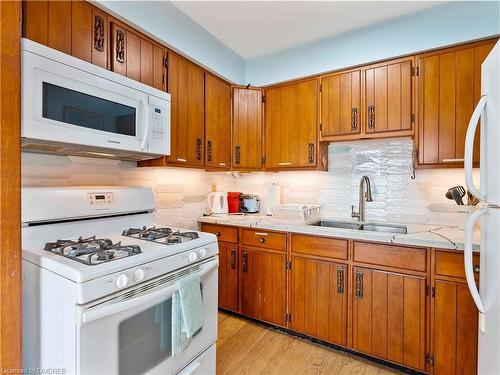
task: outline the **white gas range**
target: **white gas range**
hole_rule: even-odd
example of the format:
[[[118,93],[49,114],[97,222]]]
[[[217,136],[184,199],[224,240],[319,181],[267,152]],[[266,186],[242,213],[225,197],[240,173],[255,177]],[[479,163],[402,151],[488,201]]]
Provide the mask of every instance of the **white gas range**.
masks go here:
[[[217,286],[218,249],[216,237],[210,234],[156,226],[154,222],[154,197],[150,188],[24,188],[22,193],[23,297],[23,368],[62,369],[67,373],[84,374],[215,374],[215,342],[217,334]],[[203,305],[203,327],[190,339],[190,343],[180,354],[173,356],[172,321],[172,297],[179,288],[176,282],[195,272],[199,273]]]

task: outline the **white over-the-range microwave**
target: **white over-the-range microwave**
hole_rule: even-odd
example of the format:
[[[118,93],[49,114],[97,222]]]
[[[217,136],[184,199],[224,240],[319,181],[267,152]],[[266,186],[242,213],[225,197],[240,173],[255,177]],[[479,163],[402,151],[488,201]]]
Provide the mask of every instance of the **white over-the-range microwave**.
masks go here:
[[[148,86],[121,75],[26,39],[22,39],[22,121],[21,134],[23,151],[30,152],[109,158],[128,160],[143,160],[170,154],[170,94]]]

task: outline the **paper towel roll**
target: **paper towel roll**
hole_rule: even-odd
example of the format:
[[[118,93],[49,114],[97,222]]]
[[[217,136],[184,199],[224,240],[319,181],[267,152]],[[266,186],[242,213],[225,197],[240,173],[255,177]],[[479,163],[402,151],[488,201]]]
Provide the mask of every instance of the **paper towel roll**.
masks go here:
[[[272,213],[271,209],[273,206],[277,206],[281,204],[281,186],[275,183],[273,183],[267,188],[266,193],[266,197],[265,201],[266,211],[265,210],[266,215],[272,215]]]

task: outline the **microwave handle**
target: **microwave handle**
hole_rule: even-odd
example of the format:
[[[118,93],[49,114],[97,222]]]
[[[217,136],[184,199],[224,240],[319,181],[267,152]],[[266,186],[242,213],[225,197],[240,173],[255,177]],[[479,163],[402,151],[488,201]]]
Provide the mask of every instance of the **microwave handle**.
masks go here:
[[[80,310],[80,315],[78,321],[80,326],[86,323],[103,318],[107,316],[115,314],[140,306],[144,309],[146,309],[157,304],[159,300],[170,298],[179,288],[175,283],[174,284],[166,288],[151,292],[135,298],[121,302],[116,303],[100,307],[93,308],[86,310]],[[218,267],[218,260],[216,259],[205,265],[199,272],[200,278]]]
[[[476,107],[471,116],[471,117],[466,134],[465,145],[464,161],[465,177],[465,182],[468,189],[474,196],[483,201],[485,200],[485,196],[483,192],[474,185],[473,178],[473,158],[474,138],[479,121],[484,109],[486,102],[486,96],[482,96],[479,101]]]
[[[151,122],[149,118],[149,107],[148,103],[146,99],[144,99],[142,103],[143,105],[143,116],[144,132],[142,141],[140,145],[140,149],[143,150],[145,149],[149,137]]]

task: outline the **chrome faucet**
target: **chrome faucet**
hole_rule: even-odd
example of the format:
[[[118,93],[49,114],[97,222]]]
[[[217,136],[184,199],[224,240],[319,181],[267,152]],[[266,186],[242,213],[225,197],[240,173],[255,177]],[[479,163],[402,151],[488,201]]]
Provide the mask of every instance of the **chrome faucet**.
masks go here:
[[[352,205],[352,209],[351,216],[353,218],[358,218],[358,220],[363,222],[365,219],[365,202],[371,202],[373,201],[372,197],[370,180],[367,176],[363,176],[360,181],[359,188],[359,203],[358,212],[354,212],[354,205]],[[366,183],[366,193],[364,187],[364,186]]]

